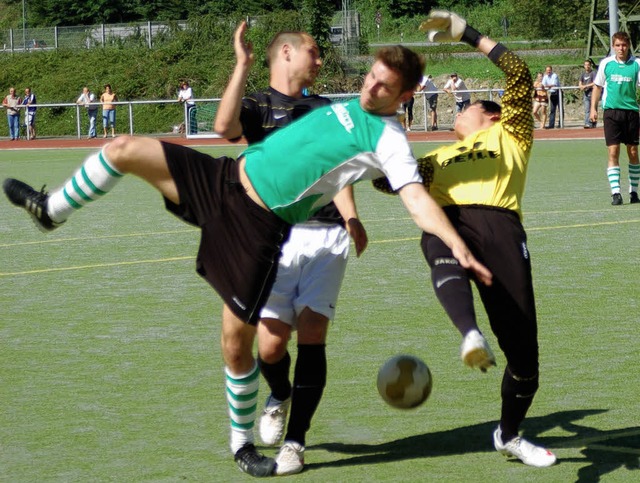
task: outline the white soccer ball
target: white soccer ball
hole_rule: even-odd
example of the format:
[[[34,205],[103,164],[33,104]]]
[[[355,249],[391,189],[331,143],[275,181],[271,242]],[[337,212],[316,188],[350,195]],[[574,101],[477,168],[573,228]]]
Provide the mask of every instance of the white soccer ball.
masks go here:
[[[390,405],[396,408],[403,409],[415,408],[425,402],[431,393],[433,380],[428,366],[419,358],[409,355],[396,355],[385,362],[379,370],[377,380],[377,388],[382,398]]]

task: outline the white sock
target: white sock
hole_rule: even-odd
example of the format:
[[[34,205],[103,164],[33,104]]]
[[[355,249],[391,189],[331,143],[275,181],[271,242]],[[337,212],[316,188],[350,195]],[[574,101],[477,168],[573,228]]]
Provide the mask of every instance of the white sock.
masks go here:
[[[105,156],[104,150],[89,156],[73,176],[66,182],[64,186],[51,194],[47,206],[49,215],[52,220],[59,223],[63,222],[75,211],[81,208],[90,202],[100,198],[114,187],[124,175],[117,171]]]
[[[628,167],[629,172],[629,176],[630,192],[638,192],[638,187],[640,183],[640,164],[632,165],[634,164],[629,164]]]
[[[607,175],[610,186],[611,192],[613,194],[620,193],[620,173],[621,171],[619,166],[617,167],[613,167],[607,168]]]
[[[230,438],[230,444],[231,450],[234,454],[243,446],[247,443],[254,443],[254,437],[253,429],[256,419],[257,401],[260,371],[256,363],[254,367],[246,374],[235,375],[230,373],[228,367],[225,367],[226,381],[226,390],[231,429]]]

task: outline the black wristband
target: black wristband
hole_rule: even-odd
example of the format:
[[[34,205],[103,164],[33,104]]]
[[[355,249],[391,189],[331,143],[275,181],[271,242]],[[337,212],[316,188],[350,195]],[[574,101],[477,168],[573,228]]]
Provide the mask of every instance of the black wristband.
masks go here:
[[[478,45],[482,36],[478,31],[471,27],[467,25],[462,35],[461,40],[467,43],[476,49]]]

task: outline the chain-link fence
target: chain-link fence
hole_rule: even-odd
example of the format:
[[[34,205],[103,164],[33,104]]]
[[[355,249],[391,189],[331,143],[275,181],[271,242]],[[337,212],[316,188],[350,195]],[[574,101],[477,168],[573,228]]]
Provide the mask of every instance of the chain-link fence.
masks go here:
[[[172,22],[168,23],[154,22],[144,22],[142,23],[118,24],[102,24],[89,26],[55,27],[0,30],[0,46],[4,51],[13,52],[67,48],[71,49],[101,47],[108,45],[118,45],[125,41],[129,42],[136,41],[151,48],[156,43],[162,40],[175,29],[187,29],[187,22]]]

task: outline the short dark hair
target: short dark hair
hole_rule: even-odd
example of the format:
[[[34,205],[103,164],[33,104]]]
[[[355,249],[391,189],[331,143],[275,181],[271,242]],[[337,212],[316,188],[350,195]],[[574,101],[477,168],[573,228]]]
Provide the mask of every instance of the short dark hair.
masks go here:
[[[425,62],[422,56],[403,46],[399,45],[382,47],[376,52],[375,60],[383,63],[384,65],[400,74],[402,78],[402,82],[401,91],[404,92],[415,89],[422,77],[425,67]]]
[[[472,103],[475,104],[480,105],[484,111],[490,114],[501,114],[501,105],[493,101],[485,100],[479,100]]]
[[[626,32],[619,31],[619,32],[614,33],[611,38],[611,42],[612,44],[617,40],[621,41],[625,43],[630,46],[631,42],[629,34]]]

